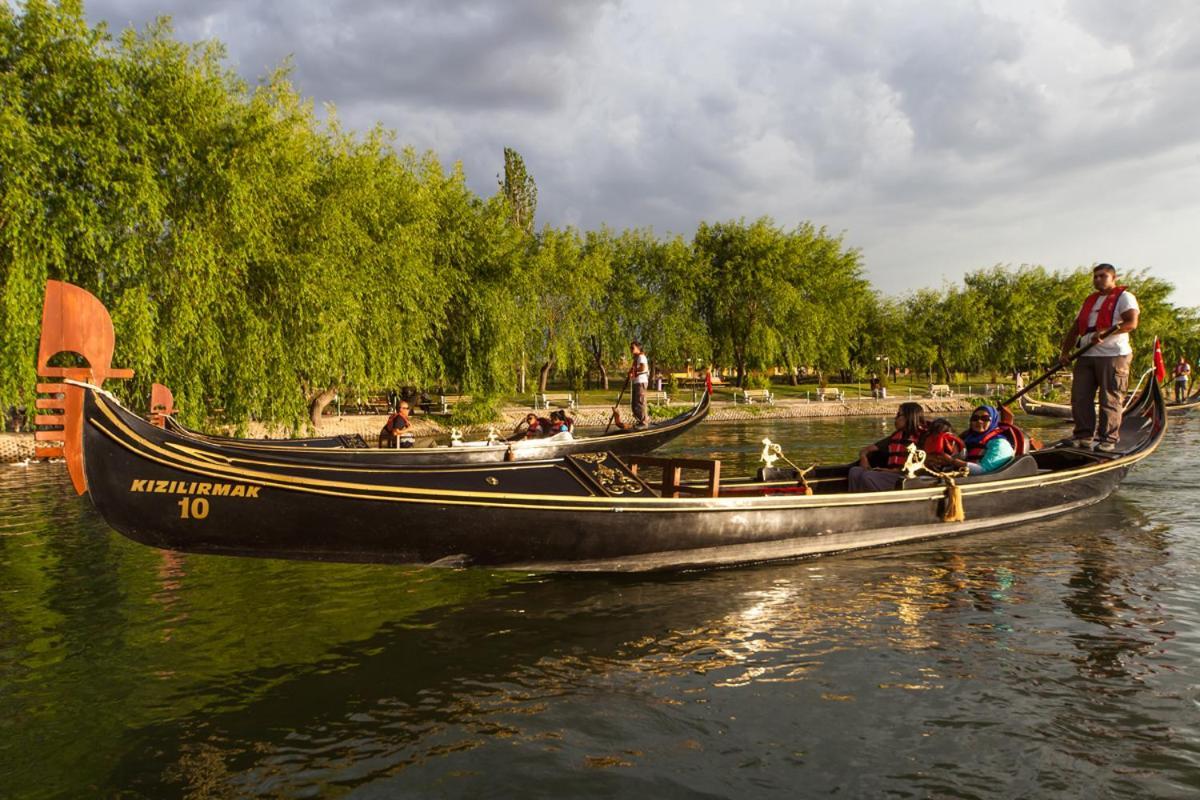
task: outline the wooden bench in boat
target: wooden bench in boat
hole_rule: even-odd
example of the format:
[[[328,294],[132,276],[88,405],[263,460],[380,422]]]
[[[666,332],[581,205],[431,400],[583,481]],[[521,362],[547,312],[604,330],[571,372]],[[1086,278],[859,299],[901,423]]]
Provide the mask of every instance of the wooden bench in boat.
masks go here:
[[[705,497],[717,497],[720,489],[720,460],[660,457],[643,455],[627,456],[625,460],[632,474],[638,476],[640,467],[662,468],[662,477],[660,491],[662,497],[678,498],[682,495]],[[702,484],[685,484],[680,480],[684,469],[707,472],[706,481]]]

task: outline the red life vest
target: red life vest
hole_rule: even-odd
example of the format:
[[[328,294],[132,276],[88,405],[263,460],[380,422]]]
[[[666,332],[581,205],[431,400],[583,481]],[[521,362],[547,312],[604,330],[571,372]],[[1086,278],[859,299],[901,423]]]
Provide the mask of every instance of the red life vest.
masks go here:
[[[381,435],[392,435],[397,432],[411,427],[410,421],[399,412],[390,415],[381,431]]]
[[[1112,327],[1114,321],[1115,309],[1119,297],[1127,288],[1122,286],[1117,286],[1106,296],[1096,291],[1085,300],[1076,321],[1077,334],[1081,336],[1088,332],[1097,330],[1105,331]],[[1095,304],[1103,298],[1094,328],[1087,324]]]
[[[982,458],[988,444],[993,438],[1006,434],[1002,429],[1003,425],[998,427],[984,435],[976,444],[967,446],[966,451],[966,460],[972,462],[979,462]]]
[[[896,431],[889,437],[887,451],[887,460],[885,466],[889,468],[899,468],[903,467],[908,457],[907,444],[917,444],[921,437],[921,432],[911,433],[904,431]]]
[[[964,442],[954,434],[947,431],[925,437],[922,448],[928,455],[937,454],[947,456],[954,456],[966,447]]]

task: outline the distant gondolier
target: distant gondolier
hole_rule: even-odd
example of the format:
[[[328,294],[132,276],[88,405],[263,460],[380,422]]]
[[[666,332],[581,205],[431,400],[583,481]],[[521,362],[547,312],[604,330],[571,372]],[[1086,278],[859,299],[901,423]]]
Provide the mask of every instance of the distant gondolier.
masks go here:
[[[1090,447],[1095,439],[1095,450],[1114,451],[1119,438],[1124,396],[1127,387],[1132,355],[1129,333],[1138,327],[1139,306],[1132,292],[1117,284],[1116,270],[1111,264],[1103,263],[1093,268],[1093,285],[1096,291],[1085,300],[1078,315],[1064,336],[1061,345],[1061,362],[1066,365],[1074,348],[1097,343],[1074,361],[1071,396],[1074,427],[1073,439],[1076,446]],[[1117,329],[1106,338],[1104,334],[1115,325]],[[1099,420],[1096,413],[1097,394],[1099,398]]]
[[[647,402],[647,395],[649,376],[648,360],[639,341],[635,340],[630,343],[630,350],[633,360],[630,372],[631,386],[631,408],[636,427],[646,427],[648,415]]]
[[[1174,397],[1176,403],[1182,403],[1186,398],[1189,378],[1191,373],[1191,367],[1184,356],[1180,356],[1179,362],[1174,366]]]

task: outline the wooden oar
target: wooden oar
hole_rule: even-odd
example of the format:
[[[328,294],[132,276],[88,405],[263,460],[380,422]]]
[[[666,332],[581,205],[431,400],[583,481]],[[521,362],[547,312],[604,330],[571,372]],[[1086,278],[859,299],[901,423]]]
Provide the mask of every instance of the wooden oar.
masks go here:
[[[623,386],[613,407],[607,424],[604,433],[606,435],[617,416],[620,403],[626,390],[629,386],[632,378],[632,374],[628,374]],[[619,423],[619,427],[625,427]]]
[[[1094,337],[1091,342],[1075,351],[1064,361],[1056,363],[1051,369],[1017,393],[1000,403],[1001,407],[1008,406],[1048,379],[1061,369],[1075,360],[1100,342]],[[1106,339],[1119,329],[1119,324],[1115,324],[1103,333],[1102,339]]]

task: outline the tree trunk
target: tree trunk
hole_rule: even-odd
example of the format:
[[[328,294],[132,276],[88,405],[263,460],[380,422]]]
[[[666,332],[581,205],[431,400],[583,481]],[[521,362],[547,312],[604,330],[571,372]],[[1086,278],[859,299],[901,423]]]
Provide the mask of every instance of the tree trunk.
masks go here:
[[[540,369],[539,374],[538,385],[540,393],[545,393],[549,374],[553,367],[553,360],[545,361]]]
[[[937,345],[937,359],[938,365],[942,372],[946,384],[949,385],[951,382],[951,375],[947,365],[945,359],[941,346]]]
[[[598,374],[599,387],[606,391],[609,389],[609,378],[605,367],[603,363],[602,353],[603,345],[594,335],[589,335],[590,349]]]
[[[336,388],[331,388],[323,391],[316,395],[312,400],[310,404],[310,419],[314,427],[317,427],[324,410],[333,400],[337,394]]]

